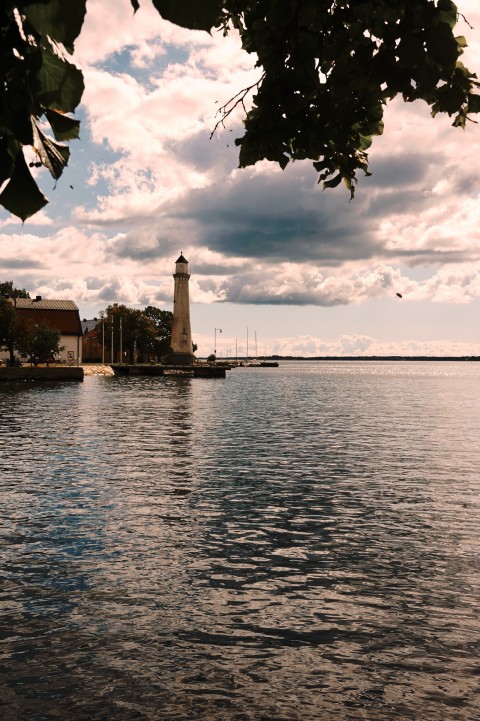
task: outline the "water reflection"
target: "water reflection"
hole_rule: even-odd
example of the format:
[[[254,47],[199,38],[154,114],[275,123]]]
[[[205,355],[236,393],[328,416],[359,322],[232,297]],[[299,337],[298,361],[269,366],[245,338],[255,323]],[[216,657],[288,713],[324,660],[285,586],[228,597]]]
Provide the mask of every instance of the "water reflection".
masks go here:
[[[4,669],[0,706],[7,721],[53,719],[188,719],[232,721],[346,719],[474,719],[478,676],[478,485],[479,373],[469,368],[388,364],[381,366],[294,364],[269,371],[241,369],[224,381],[177,378],[87,378],[81,386],[34,387],[0,393],[2,492],[0,551],[4,580],[1,596]]]

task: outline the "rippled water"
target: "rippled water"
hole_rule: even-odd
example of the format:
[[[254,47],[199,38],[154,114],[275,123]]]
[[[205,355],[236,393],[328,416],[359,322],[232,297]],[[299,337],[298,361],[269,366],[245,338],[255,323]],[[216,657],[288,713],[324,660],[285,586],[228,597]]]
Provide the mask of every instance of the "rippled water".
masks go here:
[[[82,384],[25,384],[0,387],[0,514],[1,610],[0,717],[5,721],[165,721],[285,721],[418,719],[470,721],[479,717],[480,647],[480,540],[480,363],[309,363],[285,363],[276,369],[236,369],[223,379],[86,377]]]

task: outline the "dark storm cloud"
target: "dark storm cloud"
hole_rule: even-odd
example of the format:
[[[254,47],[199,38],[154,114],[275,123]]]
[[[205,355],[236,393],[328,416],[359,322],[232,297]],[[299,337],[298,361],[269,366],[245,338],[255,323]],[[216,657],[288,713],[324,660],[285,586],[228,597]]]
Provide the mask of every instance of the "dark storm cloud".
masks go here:
[[[456,176],[453,186],[454,192],[458,195],[477,196],[479,191],[480,183],[480,173],[467,171]]]
[[[152,260],[165,256],[170,257],[178,253],[182,243],[185,239],[184,235],[179,234],[178,221],[173,220],[156,209],[153,215],[153,222],[145,225],[145,221],[135,229],[129,230],[126,234],[115,239],[107,250],[107,257],[111,260],[127,258],[140,262]]]
[[[238,273],[241,268],[236,264],[221,263],[223,264],[221,266],[213,263],[195,262],[194,269],[196,276],[201,275],[212,276]],[[248,262],[246,262],[242,265],[247,268]]]
[[[110,302],[118,302],[118,299],[121,293],[121,283],[117,280],[103,286],[99,291],[98,296],[101,301]]]
[[[128,258],[141,262],[172,255],[186,245],[196,245],[232,257],[250,259],[269,259],[273,261],[315,262],[335,266],[352,259],[369,259],[379,253],[379,249],[369,221],[362,214],[362,202],[349,203],[349,195],[345,189],[325,192],[316,184],[314,172],[308,174],[304,165],[300,171],[292,167],[288,173],[260,173],[247,170],[239,172],[223,184],[218,184],[195,190],[152,211],[150,222],[131,230],[111,244],[107,255],[111,257]],[[196,266],[196,273],[208,274],[238,272],[238,265],[216,267],[213,263]]]
[[[146,247],[138,243],[135,232],[128,233],[124,238],[117,240],[107,255],[109,259],[113,256],[119,258],[129,258],[138,261],[143,261],[154,260],[163,254],[161,240],[154,237],[154,231],[152,231],[152,240],[150,245]]]
[[[1,262],[2,266],[8,269],[30,270],[45,269],[48,267],[45,264],[35,260],[29,259],[25,259],[3,258]]]
[[[226,295],[225,302],[244,304],[267,305],[313,305],[327,307],[332,307],[338,305],[347,305],[351,302],[351,298],[340,294],[332,296],[324,295],[310,291],[292,291],[277,295],[265,292],[261,287],[254,289],[247,289],[243,282],[243,278],[237,278],[234,282],[230,281],[225,289]]]
[[[431,204],[431,188],[440,178],[444,172],[443,164],[445,160],[444,156],[438,153],[426,156],[419,153],[415,155],[391,156],[370,162],[371,176],[365,179],[365,188],[364,211],[370,218],[381,219],[391,215],[418,213]]]
[[[385,254],[386,257],[390,256],[396,260],[402,260],[404,264],[410,267],[452,264],[470,262],[474,262],[480,259],[480,249],[476,252],[469,247],[462,250],[421,249],[387,251]],[[451,244],[454,245],[453,239]]]
[[[419,213],[426,208],[431,202],[430,194],[424,189],[421,191],[415,188],[405,188],[400,192],[396,190],[388,190],[384,192],[370,195],[367,200],[365,210],[369,217],[377,223],[391,215]]]
[[[364,185],[370,188],[375,187],[395,189],[399,187],[410,186],[420,183],[426,176],[430,165],[438,165],[445,162],[445,157],[438,153],[425,156],[418,153],[414,154],[410,153],[399,155],[392,155],[375,159],[375,155],[371,160],[369,164],[369,169],[372,175],[365,179]]]
[[[182,141],[171,141],[166,143],[165,147],[173,152],[180,164],[186,163],[200,172],[206,172],[212,170],[217,176],[220,172],[229,173],[238,166],[238,149],[234,143],[235,138],[244,134],[240,126],[227,130],[220,129],[211,136],[211,131],[203,130]]]
[[[104,284],[104,280],[100,278],[96,277],[87,277],[85,280],[87,288],[90,290],[97,290],[101,288]]]
[[[171,292],[165,292],[160,290],[155,293],[154,298],[155,302],[162,303],[160,304],[170,303],[172,299],[172,295]],[[148,302],[144,301],[145,304],[149,304]]]
[[[311,175],[308,180],[299,173],[251,174],[247,170],[221,186],[194,191],[183,202],[169,208],[170,217],[176,217],[179,223],[187,222],[196,228],[196,243],[227,256],[301,262],[313,260],[329,265],[336,265],[350,259],[364,259],[373,257],[379,250],[367,221],[361,214],[361,205],[348,202],[348,194],[341,190],[322,193]]]
[[[443,155],[438,153],[430,155],[411,154],[375,160],[373,177],[359,177],[355,199],[350,202],[349,194],[342,184],[338,189],[323,191],[316,181],[317,175],[308,163],[294,163],[283,172],[269,172],[258,168],[241,170],[227,176],[225,182],[211,183],[153,209],[148,220],[115,241],[110,248],[111,256],[145,262],[174,254],[182,247],[195,246],[221,254],[226,258],[244,258],[246,263],[257,261],[311,263],[325,267],[337,267],[346,262],[405,256],[409,263],[450,262],[457,259],[448,251],[417,250],[399,253],[387,249],[393,239],[389,236],[380,236],[379,229],[383,220],[388,220],[393,216],[414,216],[429,208],[436,200],[430,191],[440,177],[437,166],[443,162]],[[198,135],[184,143],[179,143],[174,152],[184,160],[188,159],[199,172],[210,172],[225,154],[215,137],[210,151],[205,150],[205,142]],[[195,273],[206,275],[239,273],[238,263],[231,266],[206,262],[195,267]]]

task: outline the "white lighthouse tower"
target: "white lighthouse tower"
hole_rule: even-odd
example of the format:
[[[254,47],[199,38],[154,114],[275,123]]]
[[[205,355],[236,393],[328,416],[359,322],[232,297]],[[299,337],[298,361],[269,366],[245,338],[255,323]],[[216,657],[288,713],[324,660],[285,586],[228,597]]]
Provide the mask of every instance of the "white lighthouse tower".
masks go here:
[[[173,275],[174,281],[173,318],[169,359],[169,364],[182,365],[193,365],[193,360],[192,339],[191,332],[189,298],[189,281],[190,277],[188,265],[188,262],[181,253],[176,262],[176,271]]]

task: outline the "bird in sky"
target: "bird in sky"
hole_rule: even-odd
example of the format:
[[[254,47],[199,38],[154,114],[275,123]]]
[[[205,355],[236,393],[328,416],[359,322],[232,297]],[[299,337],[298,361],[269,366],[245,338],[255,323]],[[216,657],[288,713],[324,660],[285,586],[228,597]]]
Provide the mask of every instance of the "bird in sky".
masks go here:
[[[402,294],[398,292],[396,293],[397,297],[402,298],[403,298]]]

